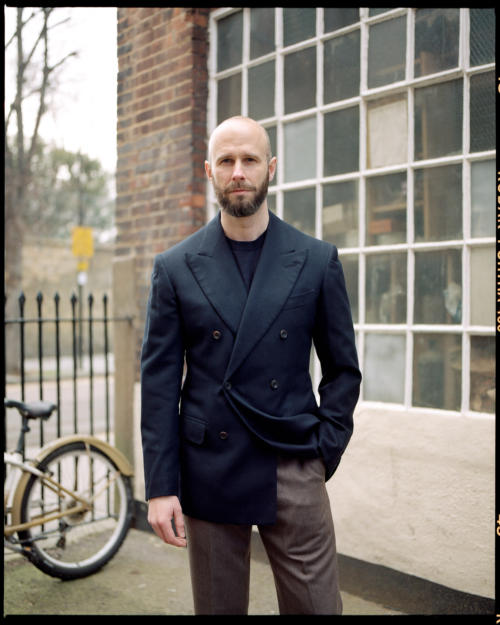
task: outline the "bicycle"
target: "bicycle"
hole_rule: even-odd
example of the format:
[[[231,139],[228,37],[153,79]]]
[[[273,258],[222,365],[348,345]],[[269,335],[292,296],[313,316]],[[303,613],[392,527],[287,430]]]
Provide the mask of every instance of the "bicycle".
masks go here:
[[[133,509],[132,480],[133,472],[129,463],[122,453],[108,443],[93,436],[76,434],[57,439],[44,446],[33,460],[25,460],[25,434],[30,431],[29,420],[48,419],[57,406],[52,403],[41,401],[26,403],[14,400],[4,399],[5,408],[16,408],[23,419],[15,452],[4,452],[4,547],[22,554],[34,565],[46,574],[65,580],[81,578],[97,572],[114,556],[124,541],[131,523]]]

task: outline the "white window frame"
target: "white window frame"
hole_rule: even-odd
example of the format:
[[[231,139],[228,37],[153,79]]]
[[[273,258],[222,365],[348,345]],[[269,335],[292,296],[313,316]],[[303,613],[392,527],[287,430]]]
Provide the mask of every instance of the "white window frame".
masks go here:
[[[289,46],[283,47],[282,17],[283,9],[275,6],[275,51],[250,61],[250,8],[226,7],[211,11],[209,30],[210,43],[209,72],[208,135],[217,126],[217,80],[242,72],[242,97],[241,114],[247,116],[248,68],[275,59],[275,115],[259,121],[265,126],[276,126],[277,155],[284,155],[284,124],[308,117],[316,116],[316,178],[293,182],[284,182],[284,162],[279,157],[276,175],[269,191],[276,195],[276,214],[283,218],[283,193],[289,190],[315,187],[316,200],[315,235],[322,238],[322,193],[324,184],[349,180],[359,180],[359,246],[339,249],[340,255],[357,255],[359,259],[358,280],[358,301],[359,317],[355,325],[360,365],[363,370],[365,333],[405,335],[406,339],[404,398],[402,405],[368,401],[361,398],[365,405],[400,407],[406,411],[448,413],[493,418],[493,414],[470,411],[470,367],[471,335],[494,336],[494,326],[474,326],[470,324],[470,258],[472,249],[488,245],[494,249],[495,237],[472,238],[470,229],[471,211],[471,164],[477,161],[495,159],[495,150],[471,153],[468,139],[470,120],[469,109],[470,77],[494,69],[495,63],[469,67],[469,8],[460,8],[459,58],[458,67],[414,79],[414,44],[415,8],[396,8],[369,18],[369,8],[360,8],[360,21],[333,32],[323,33],[323,8],[316,7],[316,36]],[[463,79],[463,152],[459,155],[414,161],[414,89],[454,79]],[[447,164],[462,164],[462,202],[463,238],[451,241],[415,242],[413,182],[415,169]],[[412,406],[413,370],[413,341],[416,333],[455,334],[461,336],[462,357],[461,404],[459,411]],[[460,249],[462,253],[462,319],[460,324],[413,324],[415,255],[418,251]],[[404,324],[365,323],[365,283],[367,254],[406,250],[407,254],[407,318]],[[392,245],[364,245],[366,216],[365,189],[367,177],[394,172],[407,172],[407,243]],[[374,169],[367,169],[366,138],[367,103],[372,100],[391,95],[405,95],[407,99],[408,145],[407,162]],[[371,89],[367,88],[369,30],[372,25],[401,16],[406,16],[406,76],[404,80]],[[360,74],[360,94],[339,102],[323,104],[323,47],[325,41],[359,29],[361,39]],[[360,165],[358,172],[323,177],[323,120],[325,113],[359,105],[360,133],[359,153]],[[306,110],[284,115],[283,67],[285,55],[316,45],[316,105]],[[216,72],[217,48],[217,21],[237,11],[243,11],[242,63],[221,72]],[[207,185],[208,217],[214,216],[217,208],[211,185]],[[319,381],[320,367],[315,357],[314,377]]]

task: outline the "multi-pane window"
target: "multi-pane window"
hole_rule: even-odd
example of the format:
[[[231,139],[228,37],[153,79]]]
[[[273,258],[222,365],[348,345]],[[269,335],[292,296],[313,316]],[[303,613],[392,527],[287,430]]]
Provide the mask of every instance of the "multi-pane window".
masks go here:
[[[210,100],[210,130],[230,115],[243,114],[257,119],[267,128],[279,166],[267,200],[270,209],[301,230],[338,246],[351,304],[364,380],[362,400],[457,411],[493,412],[495,392],[494,372],[495,82],[495,13],[493,9],[435,8],[254,8],[213,10],[211,23]]]

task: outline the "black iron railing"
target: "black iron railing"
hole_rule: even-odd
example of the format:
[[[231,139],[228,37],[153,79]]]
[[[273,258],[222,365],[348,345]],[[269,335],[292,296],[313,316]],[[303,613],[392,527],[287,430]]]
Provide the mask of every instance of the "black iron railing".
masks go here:
[[[108,316],[108,296],[103,294],[101,314],[96,316],[94,308],[94,297],[91,293],[86,299],[87,311],[83,311],[83,304],[74,293],[66,304],[67,314],[61,314],[61,297],[57,292],[53,297],[53,314],[44,316],[45,301],[41,292],[36,297],[36,309],[31,305],[31,315],[26,313],[26,296],[21,292],[17,302],[17,316],[5,318],[4,335],[4,351],[5,393],[22,400],[46,399],[57,404],[58,410],[48,422],[37,421],[31,429],[38,433],[37,440],[31,439],[33,445],[42,445],[53,438],[72,433],[83,433],[102,436],[109,441],[112,437],[112,391],[113,375],[112,350],[110,340],[110,323],[118,321],[132,321],[127,317],[120,318]],[[9,441],[9,414],[4,420],[5,434],[4,441]],[[11,430],[16,431],[17,424]]]

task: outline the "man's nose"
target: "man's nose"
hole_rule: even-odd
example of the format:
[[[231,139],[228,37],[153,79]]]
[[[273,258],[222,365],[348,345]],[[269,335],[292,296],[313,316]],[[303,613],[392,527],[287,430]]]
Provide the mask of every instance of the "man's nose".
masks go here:
[[[235,163],[233,171],[232,178],[235,180],[240,180],[245,178],[245,176],[242,162],[238,160]]]

